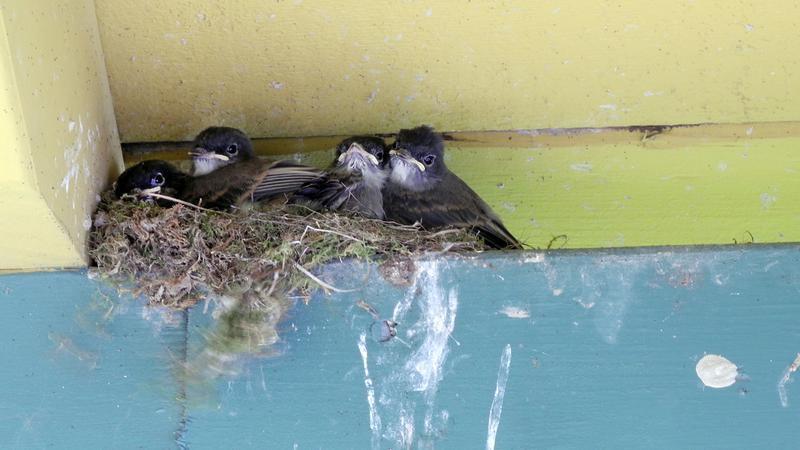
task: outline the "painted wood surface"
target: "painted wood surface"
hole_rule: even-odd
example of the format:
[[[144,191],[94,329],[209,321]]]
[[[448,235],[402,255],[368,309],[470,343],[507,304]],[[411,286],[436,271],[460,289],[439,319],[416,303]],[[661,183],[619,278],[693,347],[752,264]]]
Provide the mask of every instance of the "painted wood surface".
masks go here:
[[[186,377],[181,368],[196,363],[216,329],[212,306],[199,305],[185,316],[144,309],[134,301],[99,295],[108,291],[79,272],[0,276],[4,338],[0,414],[0,448],[72,447],[77,448],[481,448],[790,448],[799,438],[800,389],[790,368],[800,351],[800,246],[753,246],[720,248],[675,248],[650,250],[490,254],[474,258],[442,258],[419,260],[404,287],[388,283],[373,266],[347,263],[326,267],[319,276],[338,287],[358,289],[352,293],[313,297],[307,305],[299,301],[284,323],[277,355],[267,358],[223,357],[201,377]],[[703,386],[694,369],[704,354],[720,354],[739,366],[736,382],[723,390]],[[372,306],[378,319],[398,321],[397,337],[380,343],[374,317],[358,304]]]
[[[206,126],[223,124],[242,128],[255,137],[302,136],[387,132],[425,122],[446,130],[487,130],[797,120],[800,116],[800,56],[789,49],[800,48],[797,1],[773,0],[768,5],[754,0],[654,1],[608,0],[593,2],[546,0],[511,0],[500,2],[465,2],[457,0],[347,1],[180,0],[165,8],[163,1],[98,0],[97,15],[123,142],[188,139]]]
[[[100,43],[93,0],[5,0],[0,3],[0,151],[0,259],[0,269],[29,269],[78,267],[86,265],[86,238],[99,192],[107,187],[122,168],[123,164],[103,54]]]

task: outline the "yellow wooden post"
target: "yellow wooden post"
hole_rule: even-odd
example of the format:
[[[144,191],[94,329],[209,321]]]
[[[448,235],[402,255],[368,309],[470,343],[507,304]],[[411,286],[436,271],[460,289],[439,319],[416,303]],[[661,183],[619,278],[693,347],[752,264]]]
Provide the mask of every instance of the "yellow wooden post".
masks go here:
[[[97,27],[93,0],[11,0],[3,2],[0,10],[0,165],[0,269],[22,269],[83,266],[86,262],[85,240],[98,193],[122,167],[122,159]]]

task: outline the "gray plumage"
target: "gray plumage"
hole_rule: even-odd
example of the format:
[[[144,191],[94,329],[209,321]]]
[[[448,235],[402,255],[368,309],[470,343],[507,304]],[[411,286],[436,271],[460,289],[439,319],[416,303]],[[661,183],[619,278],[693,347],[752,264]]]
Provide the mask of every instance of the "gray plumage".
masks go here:
[[[328,170],[326,176],[308,185],[296,192],[291,201],[294,203],[303,204],[315,210],[345,211],[355,213],[365,217],[383,219],[384,215],[382,189],[387,178],[386,162],[388,154],[384,141],[380,137],[370,136],[354,136],[343,141],[337,146],[335,159]]]
[[[444,162],[444,143],[440,135],[427,125],[411,129],[401,130],[390,154],[391,173],[383,191],[385,219],[404,224],[412,224],[418,222],[426,229],[433,229],[450,227],[467,229],[477,234],[490,247],[501,249],[519,249],[523,246],[506,228],[497,214],[464,182],[447,168]]]

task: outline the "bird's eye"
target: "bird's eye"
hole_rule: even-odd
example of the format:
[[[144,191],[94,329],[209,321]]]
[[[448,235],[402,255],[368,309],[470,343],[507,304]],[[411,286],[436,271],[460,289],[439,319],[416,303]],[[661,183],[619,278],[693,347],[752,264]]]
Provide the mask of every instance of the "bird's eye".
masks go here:
[[[429,155],[431,154],[427,155],[423,158],[423,162],[426,166],[430,166],[435,162],[436,156],[434,155]]]
[[[236,155],[238,152],[238,144],[234,143],[232,143],[225,149],[226,154],[231,155]]]
[[[378,150],[375,154],[375,156],[379,161],[382,160],[384,156],[384,152],[382,150]]]
[[[165,182],[165,178],[161,173],[157,173],[152,177],[151,181],[151,185],[154,186],[160,186],[164,184]]]

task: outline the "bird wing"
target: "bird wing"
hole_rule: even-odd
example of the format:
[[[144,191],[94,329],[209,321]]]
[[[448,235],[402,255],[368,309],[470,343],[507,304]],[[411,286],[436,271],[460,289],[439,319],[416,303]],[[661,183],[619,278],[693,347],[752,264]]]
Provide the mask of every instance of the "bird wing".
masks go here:
[[[303,165],[288,161],[279,161],[272,164],[266,168],[248,193],[249,200],[254,201],[259,201],[273,197],[282,194],[291,193],[301,188],[305,185],[319,179],[325,175],[324,171],[317,168]]]
[[[246,201],[258,201],[265,200],[280,194],[291,192],[300,188],[305,184],[322,176],[324,172],[315,168],[286,161],[272,162],[256,158],[226,166],[208,174],[194,178],[183,192],[182,199],[197,204],[210,208],[223,209],[233,206],[237,206]]]
[[[434,189],[425,191],[415,191],[400,189],[393,185],[388,186],[385,192],[384,203],[387,219],[405,223],[412,223],[419,221],[423,227],[431,229],[449,227],[469,229],[478,235],[492,248],[504,249],[508,248],[521,249],[522,245],[507,229],[497,215],[470,187],[454,174],[446,172],[439,184]]]
[[[292,203],[302,204],[316,210],[324,209],[337,210],[342,206],[351,194],[349,188],[360,181],[360,176],[342,171],[338,170],[335,167],[330,169],[324,176],[318,178],[312,182],[307,184],[295,192],[290,201]]]

